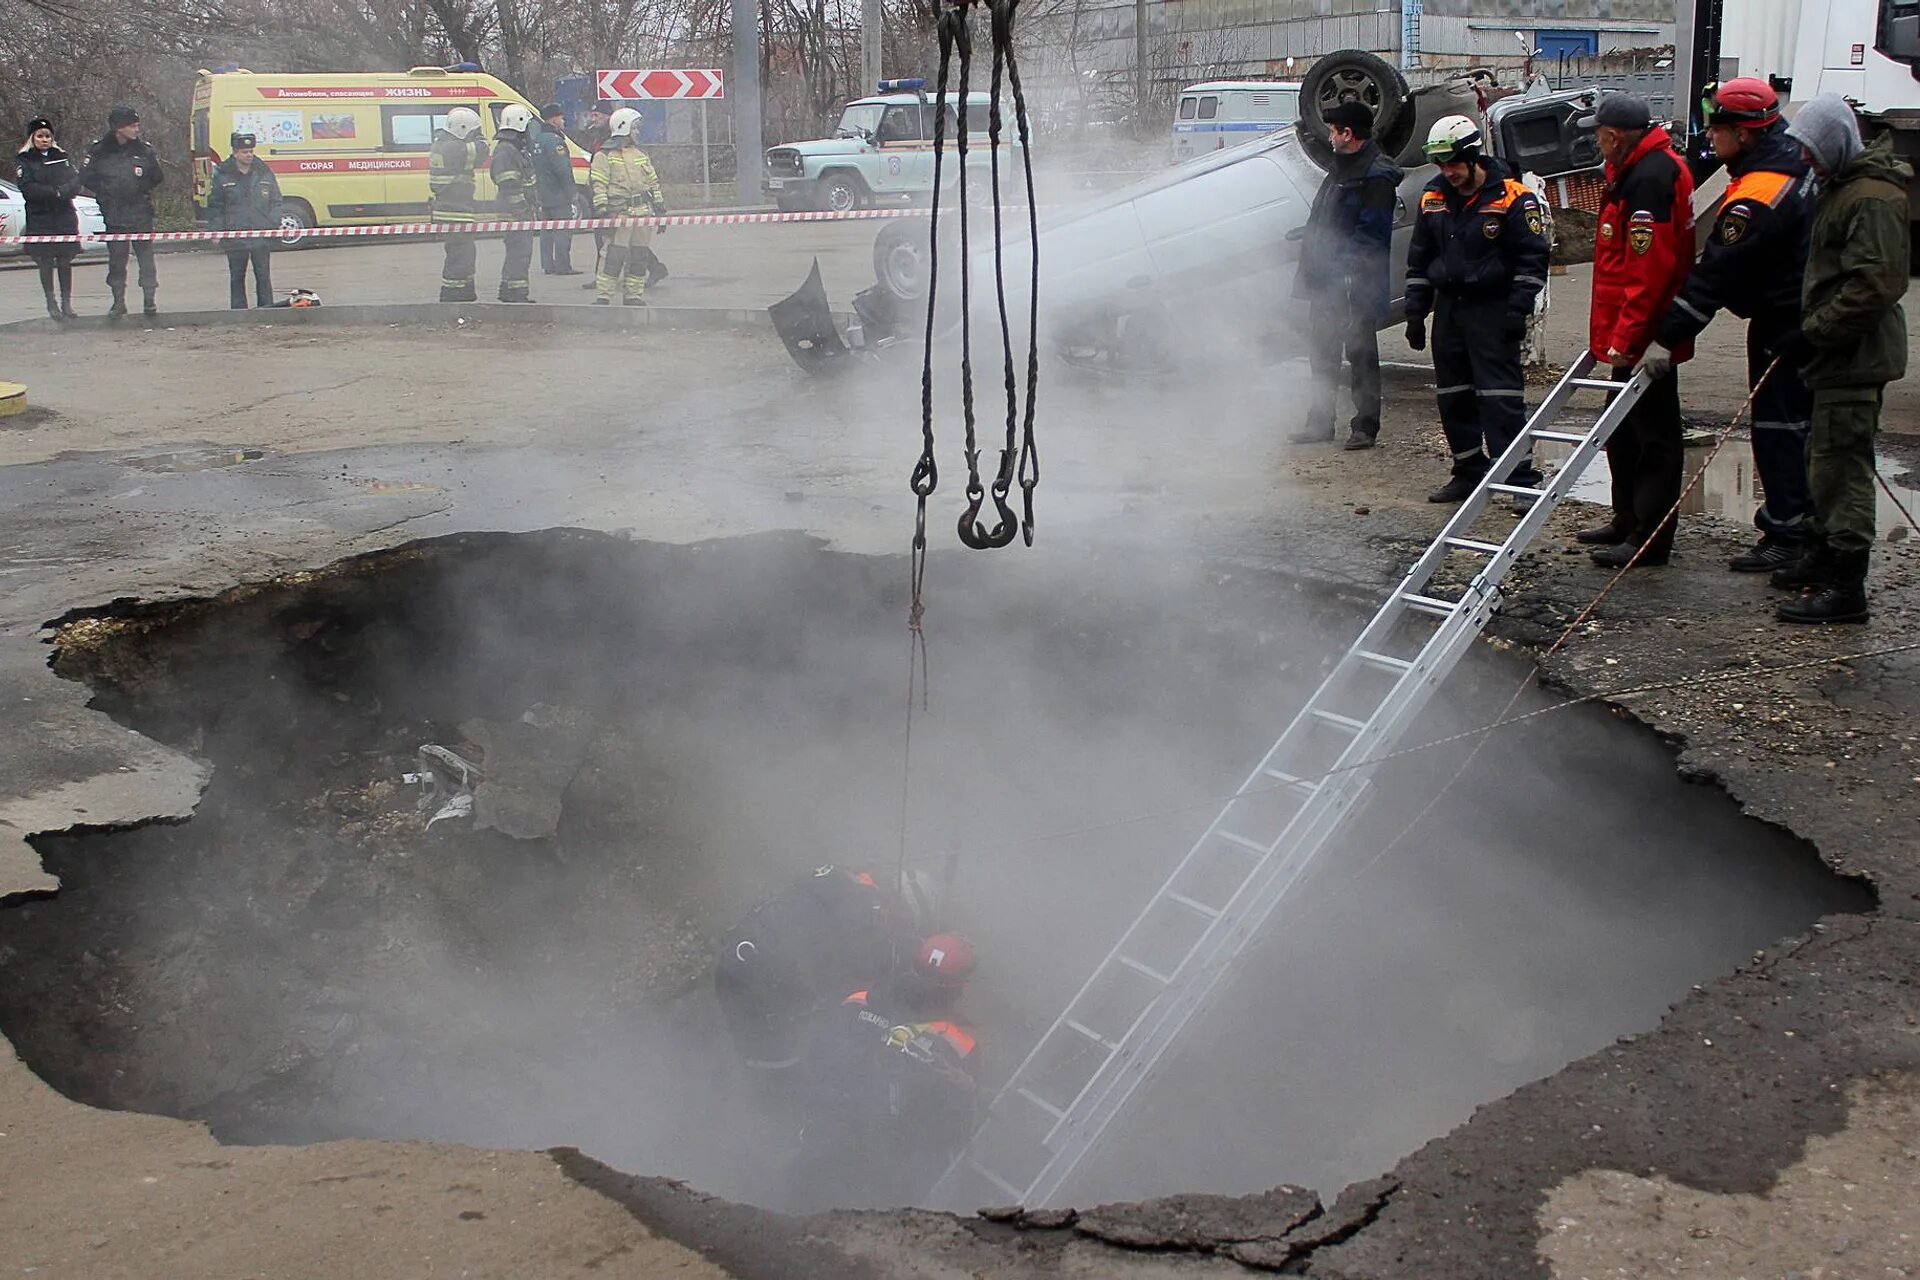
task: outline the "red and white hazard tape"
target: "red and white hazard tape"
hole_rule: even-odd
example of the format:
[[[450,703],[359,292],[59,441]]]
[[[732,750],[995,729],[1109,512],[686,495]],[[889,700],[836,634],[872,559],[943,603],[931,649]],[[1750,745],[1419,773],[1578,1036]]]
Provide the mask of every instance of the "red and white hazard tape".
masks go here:
[[[718,213],[651,216],[444,223],[436,222],[302,228],[297,238],[405,235],[486,234],[505,232],[634,227],[706,226],[928,216],[926,208],[872,209],[845,211]],[[290,236],[284,229],[261,228],[241,230],[211,230],[55,235],[0,236],[0,244],[71,243],[152,241],[157,242],[209,241],[228,239],[279,239]]]

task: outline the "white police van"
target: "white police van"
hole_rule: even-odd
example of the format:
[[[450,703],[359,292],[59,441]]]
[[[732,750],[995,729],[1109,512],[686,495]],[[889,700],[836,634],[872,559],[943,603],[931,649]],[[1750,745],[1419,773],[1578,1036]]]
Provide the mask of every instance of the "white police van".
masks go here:
[[[1173,128],[1173,155],[1176,162],[1255,140],[1263,135],[1293,126],[1299,117],[1300,82],[1223,80],[1198,83],[1180,91]]]
[[[880,81],[878,94],[847,103],[830,138],[782,144],[766,150],[764,175],[767,188],[782,209],[842,212],[877,203],[924,202],[931,198],[934,176],[934,133],[939,111],[922,78]],[[992,166],[988,149],[991,99],[986,91],[969,93],[965,102],[970,197],[987,200]],[[1024,189],[1011,94],[1002,100],[1002,203],[1024,202]],[[957,177],[958,94],[944,96],[942,187],[951,191]]]

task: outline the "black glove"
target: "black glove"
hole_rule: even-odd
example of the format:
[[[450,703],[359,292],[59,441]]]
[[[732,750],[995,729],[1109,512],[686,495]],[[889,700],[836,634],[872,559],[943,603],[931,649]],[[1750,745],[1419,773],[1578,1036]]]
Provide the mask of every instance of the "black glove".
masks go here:
[[[1406,329],[1406,340],[1411,349],[1415,351],[1422,351],[1426,348],[1427,337],[1425,317],[1421,315],[1416,315],[1408,318]]]
[[[1796,328],[1779,341],[1774,350],[1774,355],[1786,369],[1796,370],[1805,366],[1815,354],[1815,348],[1803,330]]]

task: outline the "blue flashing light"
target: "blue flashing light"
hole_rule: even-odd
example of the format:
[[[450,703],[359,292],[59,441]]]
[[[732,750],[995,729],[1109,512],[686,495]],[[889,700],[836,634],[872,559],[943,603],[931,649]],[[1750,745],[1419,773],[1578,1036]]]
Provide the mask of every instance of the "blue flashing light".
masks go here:
[[[445,68],[449,73],[468,73],[479,72],[481,68],[480,63],[473,61],[464,61]]]
[[[882,80],[878,82],[877,91],[883,93],[909,91],[917,92],[924,89],[926,82],[922,76],[913,78]]]

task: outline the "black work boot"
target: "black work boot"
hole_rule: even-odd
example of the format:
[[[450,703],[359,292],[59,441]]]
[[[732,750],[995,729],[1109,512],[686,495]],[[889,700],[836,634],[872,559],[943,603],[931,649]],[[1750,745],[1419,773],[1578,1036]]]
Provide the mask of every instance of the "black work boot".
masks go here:
[[[156,291],[148,289],[143,292],[143,315],[149,317],[158,316],[156,297]]]
[[[1639,545],[1629,542],[1622,542],[1611,546],[1593,549],[1589,554],[1592,562],[1601,567],[1618,569],[1630,566],[1635,568],[1664,566],[1669,563],[1670,552],[1656,548],[1648,548],[1643,552]]]
[[[1865,589],[1869,551],[1832,553],[1832,577],[1809,595],[1782,603],[1777,607],[1776,616],[1781,622],[1814,624],[1837,623],[1865,623],[1868,619],[1868,605]]]
[[[109,318],[116,319],[126,316],[129,312],[126,305],[124,288],[117,288],[112,291],[112,302],[107,314]]]
[[[1751,573],[1770,572],[1784,567],[1799,556],[1799,545],[1780,541],[1769,535],[1762,537],[1756,545],[1728,561],[1728,568],[1734,572]]]
[[[57,321],[62,321],[65,317],[53,293],[50,289],[45,296],[45,305],[49,317]]]
[[[1575,542],[1610,547],[1626,540],[1627,530],[1610,519],[1607,523],[1578,531],[1575,535]]]
[[[1331,442],[1335,437],[1334,427],[1329,423],[1323,426],[1308,424],[1288,434],[1286,441],[1291,444],[1303,444]]]
[[[1772,587],[1785,590],[1795,590],[1826,585],[1833,577],[1835,570],[1832,554],[1823,542],[1811,541],[1804,545],[1798,558],[1771,573],[1769,582]]]
[[[1454,474],[1444,487],[1427,494],[1427,502],[1439,504],[1464,502],[1478,487],[1481,476]]]

